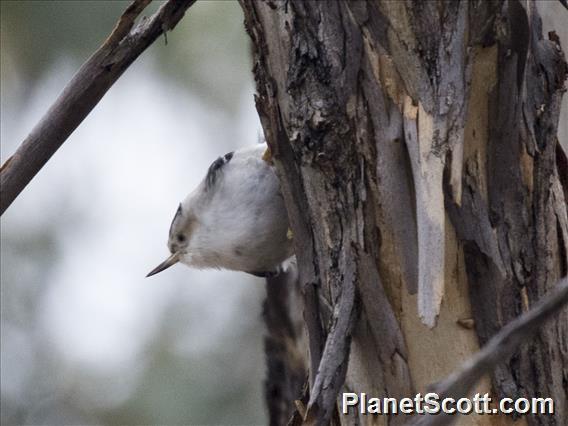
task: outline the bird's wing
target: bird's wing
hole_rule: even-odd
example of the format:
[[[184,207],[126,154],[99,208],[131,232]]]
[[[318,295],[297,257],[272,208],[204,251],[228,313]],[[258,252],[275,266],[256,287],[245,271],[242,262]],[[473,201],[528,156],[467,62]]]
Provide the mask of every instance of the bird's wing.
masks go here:
[[[216,159],[211,165],[208,170],[205,181],[207,190],[214,186],[217,179],[219,173],[223,166],[229,162],[233,157],[234,152],[229,152],[223,156]]]

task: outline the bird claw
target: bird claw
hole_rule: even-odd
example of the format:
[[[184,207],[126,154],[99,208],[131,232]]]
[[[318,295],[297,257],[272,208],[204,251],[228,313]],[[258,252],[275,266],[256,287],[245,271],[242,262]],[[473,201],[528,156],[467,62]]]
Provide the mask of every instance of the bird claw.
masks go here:
[[[293,230],[292,232],[291,228],[288,228],[286,236],[288,240],[293,240]]]
[[[271,165],[273,164],[273,160],[272,153],[270,147],[267,146],[266,150],[265,151],[262,156],[262,160],[266,162]]]
[[[271,271],[247,271],[246,273],[259,277],[264,278],[272,278],[276,277],[280,275],[281,270],[279,267],[277,270]]]

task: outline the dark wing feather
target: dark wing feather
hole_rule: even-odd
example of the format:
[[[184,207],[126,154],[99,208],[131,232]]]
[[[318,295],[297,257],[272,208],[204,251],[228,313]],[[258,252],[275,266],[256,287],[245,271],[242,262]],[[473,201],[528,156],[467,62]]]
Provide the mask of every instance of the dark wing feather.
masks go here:
[[[182,204],[180,203],[178,208],[173,218],[170,226],[169,235],[171,236],[174,224],[176,220],[182,213]]]
[[[232,158],[234,153],[230,152],[221,157],[217,158],[211,165],[208,170],[206,177],[206,189],[208,190],[213,187],[216,181],[218,175],[223,166],[229,162]]]

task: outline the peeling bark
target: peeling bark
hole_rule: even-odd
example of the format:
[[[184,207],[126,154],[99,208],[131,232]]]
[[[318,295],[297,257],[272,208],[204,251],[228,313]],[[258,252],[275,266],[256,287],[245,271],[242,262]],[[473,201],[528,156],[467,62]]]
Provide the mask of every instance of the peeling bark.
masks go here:
[[[514,318],[529,309],[567,270],[566,160],[556,138],[560,103],[567,71],[563,53],[553,33],[544,39],[534,2],[504,1],[438,1],[320,2],[240,0],[253,47],[258,111],[278,172],[295,240],[309,363],[309,404],[296,415],[318,424],[334,423],[404,424],[404,417],[359,417],[355,412],[338,416],[336,395],[342,388],[379,397],[408,397],[447,375]],[[557,401],[557,416],[526,417],[529,424],[564,424],[568,422],[568,361],[568,312],[564,311],[495,371],[491,382],[478,385],[498,397],[553,396]],[[471,424],[510,422],[512,418],[471,418]]]

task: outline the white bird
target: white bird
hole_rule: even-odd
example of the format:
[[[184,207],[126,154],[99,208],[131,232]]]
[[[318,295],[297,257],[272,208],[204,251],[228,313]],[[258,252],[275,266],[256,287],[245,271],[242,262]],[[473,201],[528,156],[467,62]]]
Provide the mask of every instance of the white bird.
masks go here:
[[[213,162],[202,182],[180,204],[170,226],[168,247],[172,255],[150,272],[147,276],[156,274],[179,262],[195,268],[219,268],[247,272],[260,277],[278,273],[285,261],[293,255],[293,243],[290,237],[287,213],[273,164],[263,155],[267,148],[265,143],[258,145],[226,154]]]

